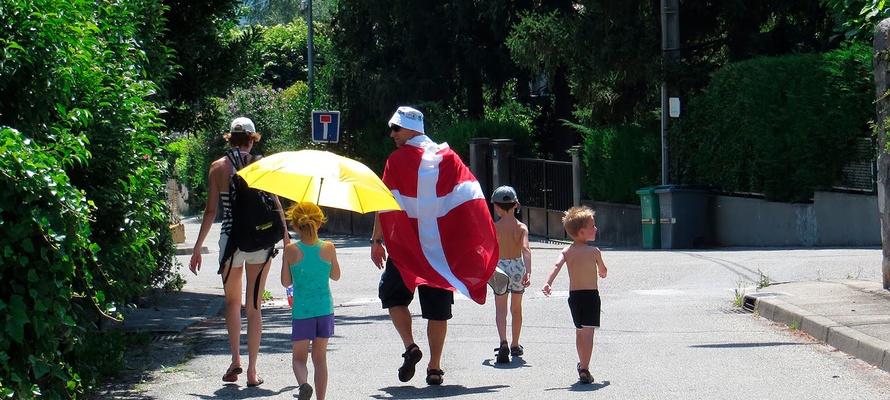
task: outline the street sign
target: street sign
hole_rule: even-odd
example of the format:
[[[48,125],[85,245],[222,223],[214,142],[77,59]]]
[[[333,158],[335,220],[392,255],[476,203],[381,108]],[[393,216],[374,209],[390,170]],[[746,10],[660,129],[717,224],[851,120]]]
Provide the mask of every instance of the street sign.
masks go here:
[[[681,106],[680,99],[677,97],[669,97],[669,116],[675,118],[680,117],[680,112]]]
[[[337,143],[339,139],[339,123],[340,115],[339,111],[320,111],[312,110],[312,133],[313,141],[317,142],[332,143]]]

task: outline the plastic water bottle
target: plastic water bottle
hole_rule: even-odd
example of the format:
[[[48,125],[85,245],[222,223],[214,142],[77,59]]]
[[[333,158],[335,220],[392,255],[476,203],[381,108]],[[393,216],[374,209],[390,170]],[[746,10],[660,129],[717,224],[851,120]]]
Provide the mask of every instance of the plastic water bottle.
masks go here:
[[[289,306],[290,307],[292,307],[293,301],[293,291],[294,293],[293,285],[291,285],[286,288],[286,294]]]

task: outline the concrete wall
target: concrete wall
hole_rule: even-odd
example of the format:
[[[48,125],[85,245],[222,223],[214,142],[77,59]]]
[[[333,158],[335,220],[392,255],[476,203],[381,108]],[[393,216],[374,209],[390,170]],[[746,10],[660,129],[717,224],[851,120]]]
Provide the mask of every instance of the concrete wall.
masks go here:
[[[881,246],[880,217],[876,195],[862,195],[827,192],[815,192],[814,212],[818,225],[818,246]]]
[[[709,214],[710,228],[708,235],[713,235],[713,240],[706,240],[702,245],[724,247],[820,247],[881,246],[880,223],[876,196],[826,192],[816,192],[813,204],[793,204],[770,202],[761,199],[723,196],[713,196],[708,209],[699,211]],[[639,206],[586,201],[581,202],[597,211],[596,219],[598,230],[597,246],[613,247],[642,247],[641,211]],[[562,212],[521,206],[520,219],[528,225],[531,235],[561,240],[569,240],[561,224]],[[329,219],[322,232],[369,236],[373,227],[373,212],[365,215],[332,209],[325,209]]]
[[[323,208],[328,219],[327,223],[322,226],[321,233],[327,233],[348,234],[358,236],[366,236],[370,238],[373,228],[375,213],[360,214],[343,210],[328,208]]]
[[[793,204],[769,202],[759,199],[719,196],[714,196],[712,215],[717,245],[727,247],[788,247],[881,246],[880,223],[876,196],[826,192],[816,192],[813,204]]]
[[[597,246],[622,247],[642,247],[642,227],[641,220],[642,216],[640,206],[599,202],[582,201],[582,204],[589,206],[596,212],[597,239],[595,243]]]

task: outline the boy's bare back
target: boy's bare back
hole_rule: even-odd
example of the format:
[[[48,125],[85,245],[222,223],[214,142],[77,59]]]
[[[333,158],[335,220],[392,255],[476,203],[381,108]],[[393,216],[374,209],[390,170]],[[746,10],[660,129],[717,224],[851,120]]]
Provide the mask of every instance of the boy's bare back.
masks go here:
[[[528,231],[527,226],[523,223],[516,219],[512,214],[501,218],[495,222],[495,226],[497,234],[499,246],[499,259],[515,259],[522,256],[523,243],[527,241]]]

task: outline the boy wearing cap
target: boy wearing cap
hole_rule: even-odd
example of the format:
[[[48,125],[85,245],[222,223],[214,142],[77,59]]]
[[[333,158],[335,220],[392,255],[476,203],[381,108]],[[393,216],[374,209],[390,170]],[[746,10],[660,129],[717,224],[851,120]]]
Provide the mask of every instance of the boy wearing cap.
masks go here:
[[[490,199],[499,218],[495,223],[499,246],[499,260],[495,271],[488,283],[492,288],[495,296],[496,324],[501,344],[495,350],[497,354],[496,363],[510,363],[510,354],[514,357],[523,355],[524,351],[519,342],[522,324],[522,297],[526,287],[530,286],[531,262],[531,255],[528,238],[528,229],[525,224],[516,219],[515,214],[519,206],[518,198],[514,189],[509,186],[501,186],[494,190]],[[510,295],[510,311],[512,319],[512,342],[509,347],[506,338],[506,319],[508,304],[508,291]]]

